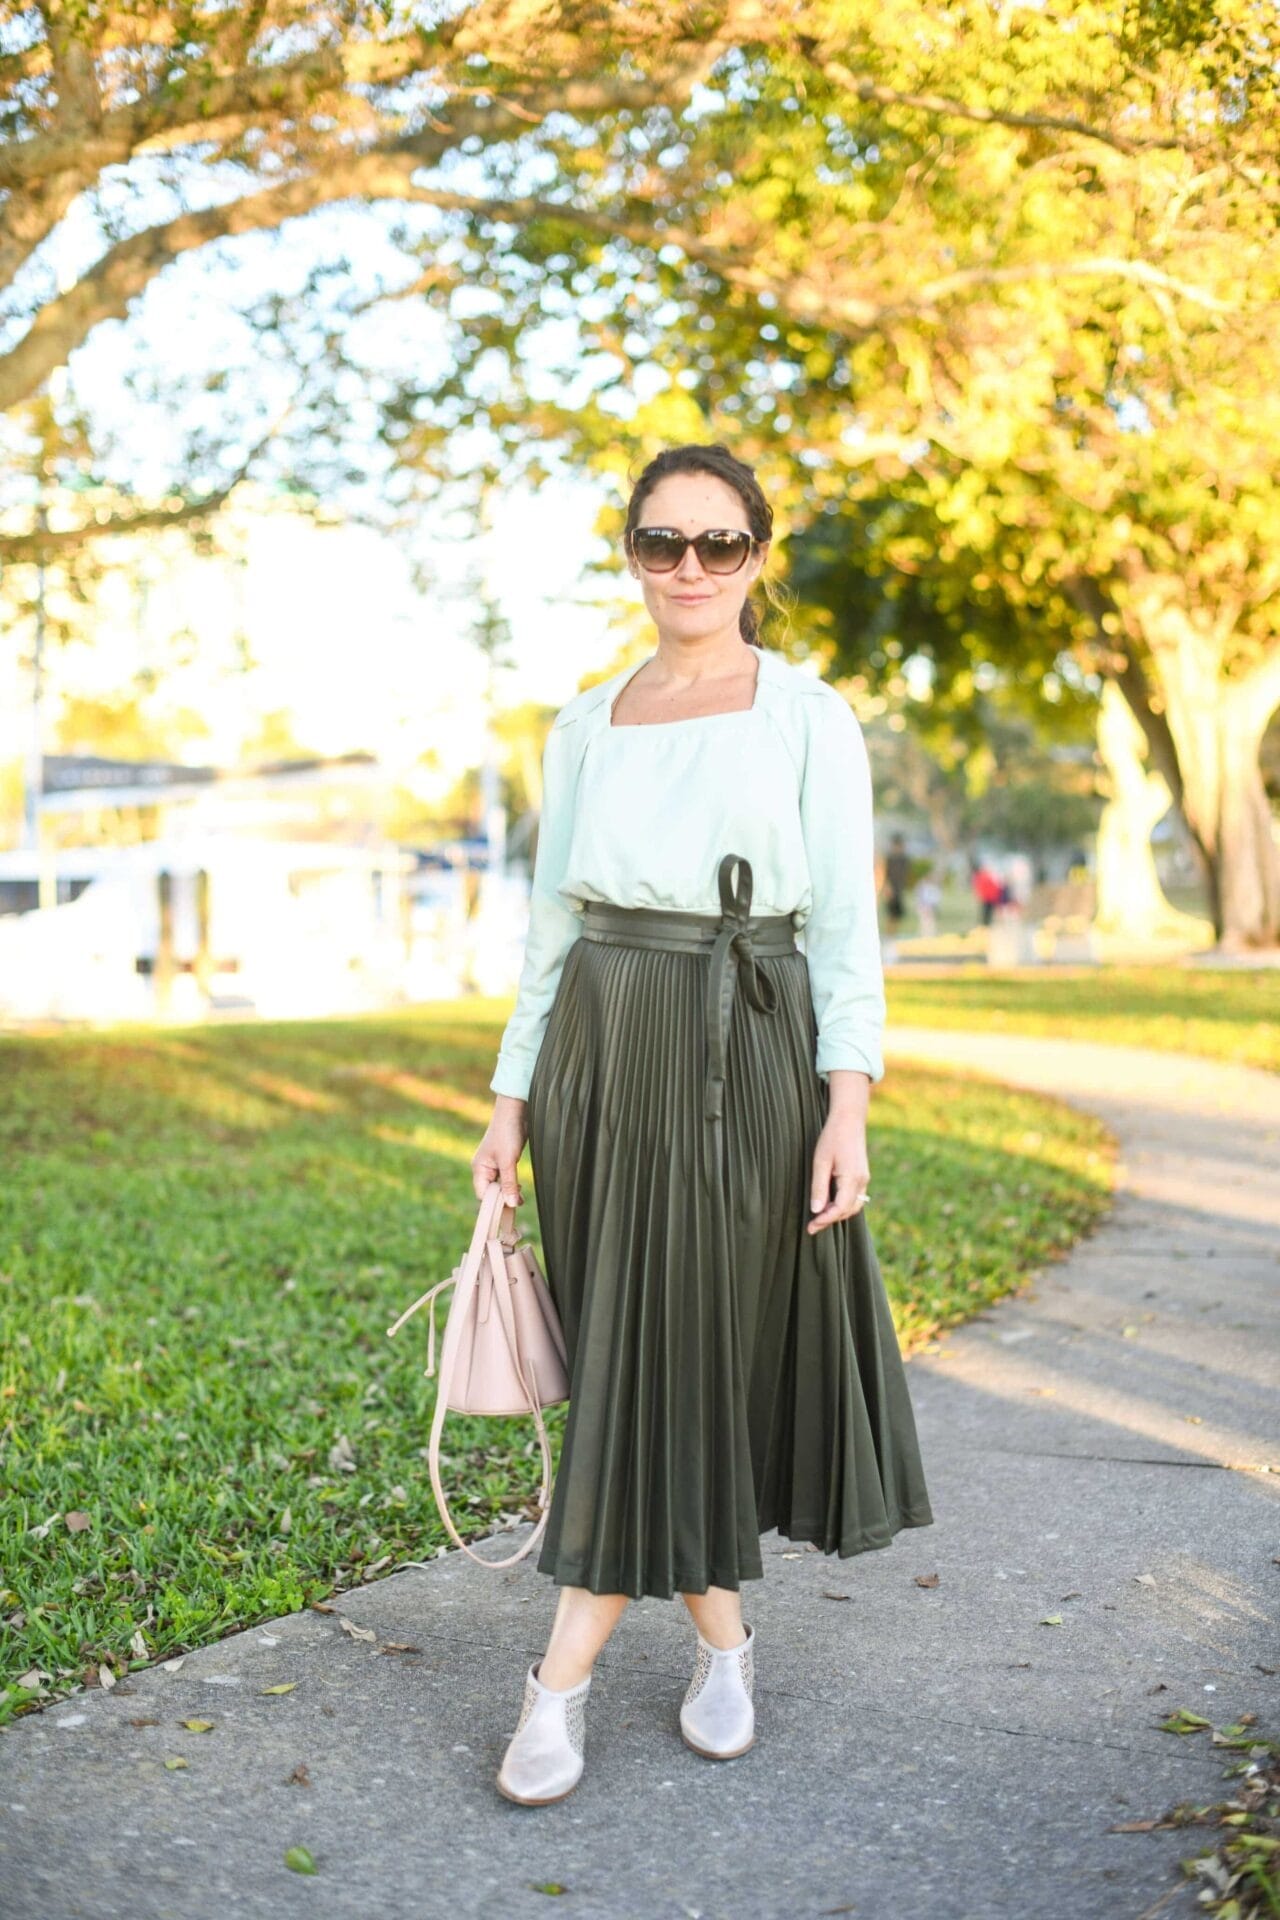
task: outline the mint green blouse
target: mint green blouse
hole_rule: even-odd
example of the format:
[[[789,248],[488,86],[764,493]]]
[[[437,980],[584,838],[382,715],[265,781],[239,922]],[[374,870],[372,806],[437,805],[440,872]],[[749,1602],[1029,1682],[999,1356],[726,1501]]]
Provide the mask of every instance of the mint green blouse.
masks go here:
[[[570,700],[554,719],[543,752],[543,793],[525,953],[513,1012],[504,1030],[490,1090],[525,1099],[566,956],[580,932],[587,899],[720,915],[717,868],[726,851],[746,856],[752,868],[752,915],[790,914],[807,961],[817,1028],[815,1071],[854,1068],[881,1080],[885,1001],[876,904],[871,776],[865,742],[856,715],[835,689],[769,650],[760,650],[755,702],[745,710],[647,725],[611,725],[612,704],[642,661]]]

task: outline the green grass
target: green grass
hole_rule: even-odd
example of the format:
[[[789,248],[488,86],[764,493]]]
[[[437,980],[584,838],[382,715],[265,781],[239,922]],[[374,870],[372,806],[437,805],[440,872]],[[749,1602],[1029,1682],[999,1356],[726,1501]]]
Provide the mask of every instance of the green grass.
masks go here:
[[[400,1310],[462,1257],[475,1217],[469,1162],[493,1108],[487,1088],[506,1004],[480,1001],[372,1019],[0,1038],[0,1367],[0,1721],[96,1679],[103,1664],[117,1675],[285,1612],[445,1544],[425,1465],[434,1384],[424,1379],[426,1325],[420,1316],[393,1342],[384,1331]],[[1050,1101],[914,1068],[877,1093],[872,1116],[876,1246],[907,1349],[998,1297],[1086,1230],[1108,1206],[1113,1148],[1100,1124]],[[449,1418],[445,1475],[460,1526],[475,1535],[532,1498],[538,1482],[531,1423]],[[14,1684],[34,1667],[47,1674],[41,1689]],[[521,1222],[536,1227],[529,1180]],[[558,1445],[564,1410],[550,1417]]]
[[[893,1023],[1073,1038],[1184,1052],[1280,1071],[1280,969],[1219,970],[1164,967],[1086,969],[1069,973],[1002,972],[975,965],[934,974],[886,969],[891,1043]]]

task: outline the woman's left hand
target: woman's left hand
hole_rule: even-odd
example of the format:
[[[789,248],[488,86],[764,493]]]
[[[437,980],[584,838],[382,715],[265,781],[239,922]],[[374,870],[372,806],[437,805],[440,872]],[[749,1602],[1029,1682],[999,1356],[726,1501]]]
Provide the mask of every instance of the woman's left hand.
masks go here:
[[[850,1069],[832,1071],[829,1077],[829,1109],[827,1119],[815,1145],[810,1196],[812,1215],[805,1228],[812,1235],[838,1221],[860,1212],[866,1200],[870,1180],[866,1132],[867,1110],[871,1082],[867,1075]]]

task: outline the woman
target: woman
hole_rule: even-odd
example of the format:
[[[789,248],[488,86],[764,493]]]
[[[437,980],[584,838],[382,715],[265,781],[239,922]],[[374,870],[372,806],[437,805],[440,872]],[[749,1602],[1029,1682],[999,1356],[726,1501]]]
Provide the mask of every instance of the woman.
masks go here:
[[[562,1589],[546,1652],[526,1673],[522,1710],[496,1782],[508,1799],[543,1805],[572,1791],[583,1771],[585,1708],[594,1661],[631,1597],[681,1593],[696,1628],[695,1667],[679,1716],[685,1743],[709,1758],[731,1758],[754,1743],[754,1629],[741,1619],[740,1582],[763,1577],[760,1534],[771,1529],[843,1557],[888,1544],[899,1529],[932,1523],[901,1357],[866,1221],[869,1087],[882,1077],[883,982],[877,928],[869,765],[857,719],[835,690],[762,648],[749,592],[767,561],[773,516],[752,470],[719,445],[669,449],[644,468],[629,503],[623,545],[659,637],[650,657],[570,700],[555,718],[543,752],[544,791],[524,965],[493,1078],[494,1114],[472,1163],[477,1197],[497,1178],[510,1205],[522,1201],[517,1162],[528,1139],[546,1276],[566,1331],[571,1399],[539,1565]]]

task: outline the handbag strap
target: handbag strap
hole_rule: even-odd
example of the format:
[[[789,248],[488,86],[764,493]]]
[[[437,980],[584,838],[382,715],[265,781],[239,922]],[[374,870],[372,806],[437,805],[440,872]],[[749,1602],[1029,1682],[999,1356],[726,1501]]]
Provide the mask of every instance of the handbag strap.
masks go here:
[[[486,1243],[492,1237],[493,1217],[501,1190],[499,1183],[495,1181],[487,1188],[481,1202],[467,1255],[446,1279],[436,1283],[407,1308],[387,1330],[389,1338],[398,1332],[415,1313],[430,1302],[446,1287],[453,1284],[461,1285],[466,1277],[478,1274]],[[434,1372],[434,1341],[435,1335],[434,1312],[430,1317],[428,1374]]]

